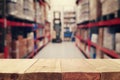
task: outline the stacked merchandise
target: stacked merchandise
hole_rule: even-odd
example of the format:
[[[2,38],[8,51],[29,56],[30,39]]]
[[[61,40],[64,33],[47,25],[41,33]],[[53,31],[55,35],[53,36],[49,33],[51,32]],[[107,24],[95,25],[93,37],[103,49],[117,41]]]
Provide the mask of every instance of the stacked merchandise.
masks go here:
[[[13,44],[12,47],[11,57],[14,58],[21,58],[25,56],[27,52],[27,39],[24,39],[23,36],[19,35],[18,38],[18,40],[13,40],[12,43]]]
[[[116,28],[116,29],[115,33],[116,31],[115,36],[115,51],[118,53],[120,53],[120,29],[118,25]]]
[[[19,18],[23,18],[23,0],[0,0],[0,15],[5,16],[13,16]]]
[[[12,43],[11,45],[12,39],[11,28],[9,27],[7,27],[5,38],[6,43],[5,41],[6,45],[6,46],[8,50],[8,54],[12,53],[11,52],[11,47]],[[9,56],[10,58],[10,55]]]
[[[90,20],[95,20],[99,17],[101,16],[101,5],[100,0],[89,0],[90,4]],[[105,7],[104,6],[104,8],[105,8]]]
[[[41,11],[40,5],[39,2],[36,1],[35,4],[35,17],[36,15],[35,19],[36,17],[36,22],[39,23],[40,23]]]
[[[115,45],[114,47],[115,43],[114,45],[115,39],[115,33],[114,28],[109,28],[105,27],[104,30],[104,36],[103,40],[104,38],[103,43],[103,47],[104,47],[110,50],[114,50]]]
[[[48,39],[47,43],[50,39],[50,23],[48,21],[45,26],[45,37]]]
[[[1,53],[0,51],[0,59],[4,58],[4,53]]]
[[[23,6],[24,9],[23,10],[24,16],[26,20],[34,21],[35,15],[34,4],[33,0],[24,0],[24,8]]]
[[[29,32],[31,33],[28,33],[27,38],[27,53],[31,53],[34,49],[34,37],[33,32]]]
[[[80,36],[80,30],[77,30],[76,32],[76,36],[75,41],[76,45],[80,48],[80,41],[78,37]]]
[[[45,7],[43,6],[41,6],[41,12],[40,10],[41,13],[40,18],[40,22],[41,24],[45,24]]]
[[[82,14],[81,17],[83,21],[84,22],[89,21],[89,12],[90,14],[89,7],[89,0],[82,0],[81,5],[82,6],[81,11]]]
[[[44,40],[43,33],[43,29],[37,29],[36,32],[37,42],[36,40],[37,49],[41,48],[44,44],[43,43],[43,38]]]
[[[28,54],[30,52],[32,51],[30,50],[34,50],[30,47],[33,47],[34,43],[33,45],[33,38],[32,40],[33,36],[32,34],[34,34],[30,32],[32,32],[32,28],[26,27],[13,27],[11,28],[12,36],[12,44],[15,44],[11,46],[13,47],[12,48],[11,57],[14,58],[22,58]]]
[[[23,38],[23,36],[19,35],[18,38],[18,43],[19,43],[18,47],[19,51],[18,50],[19,56],[18,54],[19,57],[17,58],[21,58],[24,57],[27,53],[27,39]]]
[[[116,39],[115,42],[116,46],[115,44],[115,51],[118,53],[120,53],[120,33],[116,33],[115,38]]]
[[[78,8],[77,15],[77,19],[78,17],[77,22],[79,23],[88,22],[89,20],[89,16],[90,12],[89,7],[89,0],[79,0],[79,3],[77,7]]]
[[[91,42],[98,44],[98,28],[96,27],[94,27],[90,29],[90,34]],[[89,55],[93,58],[96,58],[96,48],[92,47],[91,47],[90,51],[91,55]]]
[[[101,0],[102,6],[102,15],[108,15],[106,14],[114,13],[120,9],[120,0]],[[111,5],[112,5],[112,6],[111,7]]]
[[[74,35],[71,35],[75,33],[76,32],[72,31],[72,28],[76,26],[76,13],[74,9],[71,11],[65,11],[64,14],[64,40],[67,41],[71,41],[72,39],[73,37],[74,39]]]

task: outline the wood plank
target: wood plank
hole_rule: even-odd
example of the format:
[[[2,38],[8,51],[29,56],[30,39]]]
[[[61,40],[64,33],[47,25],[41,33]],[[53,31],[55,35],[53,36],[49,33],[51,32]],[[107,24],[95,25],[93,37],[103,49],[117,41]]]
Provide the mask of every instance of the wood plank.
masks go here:
[[[110,67],[111,68],[107,67],[112,70],[108,71],[110,72],[105,72],[101,74],[101,80],[120,80],[120,60],[118,59],[116,59],[112,60],[114,59],[110,59],[108,60],[103,60],[107,63],[109,63]],[[107,64],[106,63],[106,65],[107,65]]]
[[[102,73],[101,76],[101,80],[120,80],[120,72],[104,72],[106,73]]]
[[[100,80],[100,74],[98,73],[86,73],[88,72],[84,73],[79,73],[81,72],[77,73],[73,72],[72,73],[68,72],[70,73],[63,73],[62,76],[62,80]]]
[[[62,69],[62,79],[65,80],[100,80],[100,73],[99,73],[93,69],[95,68],[89,64],[84,60],[80,59],[74,59],[72,60],[63,60],[61,61]]]
[[[100,73],[107,72],[120,72],[120,64],[118,64],[114,62],[107,59],[102,60],[100,59],[94,60],[90,59],[92,60],[86,60],[89,64],[93,65],[94,69],[98,72],[102,72]]]
[[[31,60],[25,59],[26,60],[22,59],[1,59],[0,62],[1,63],[0,68],[0,80],[23,80],[20,78],[22,78],[25,71],[26,70],[31,66],[32,66],[33,63],[36,62],[36,58],[35,60]]]
[[[86,59],[63,59],[62,61],[61,59],[62,71],[63,72],[96,72],[96,71],[92,65],[88,64],[85,60]]]
[[[96,60],[85,60],[95,67],[95,70],[99,72],[100,74],[101,72],[101,80],[119,80],[120,78],[120,64],[119,60],[115,60],[105,59],[103,60],[100,59]]]
[[[26,71],[24,76],[24,80],[63,80],[61,79],[62,77],[61,73],[60,60],[56,59],[55,59],[41,59],[39,60],[30,68]]]

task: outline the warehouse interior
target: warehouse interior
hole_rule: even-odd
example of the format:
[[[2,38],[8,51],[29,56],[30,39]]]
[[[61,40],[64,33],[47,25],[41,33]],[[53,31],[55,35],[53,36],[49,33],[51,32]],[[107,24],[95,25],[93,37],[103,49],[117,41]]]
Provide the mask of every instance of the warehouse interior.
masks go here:
[[[37,59],[46,58],[44,59],[53,58],[62,58],[67,59],[71,58],[86,59],[119,59],[120,57],[120,5],[120,1],[118,0],[61,0],[9,0],[0,0],[0,59]]]

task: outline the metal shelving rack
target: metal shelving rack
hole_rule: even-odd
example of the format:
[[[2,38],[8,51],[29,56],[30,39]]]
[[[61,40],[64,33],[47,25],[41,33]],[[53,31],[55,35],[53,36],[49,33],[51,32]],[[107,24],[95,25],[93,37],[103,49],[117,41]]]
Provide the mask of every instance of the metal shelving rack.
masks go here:
[[[114,32],[119,26],[120,24],[120,10],[118,10],[114,12],[104,15],[102,13],[100,9],[98,12],[100,11],[99,16],[98,16],[94,19],[87,21],[89,22],[84,22],[84,21],[77,24],[77,30],[79,31],[77,35],[76,36],[77,41],[76,41],[76,46],[83,52],[87,59],[88,58],[104,58],[104,55],[107,55],[108,58],[113,58],[118,59],[120,58],[120,54],[115,51],[115,47],[114,48],[114,49],[105,48],[104,45],[103,40],[104,42],[104,28],[115,28]],[[76,0],[76,5],[79,6],[79,5],[82,0]],[[97,39],[96,38],[94,40],[93,40],[92,38],[92,34],[95,34],[97,37]],[[96,50],[91,53],[91,49],[94,50]],[[114,34],[115,35],[114,33],[108,33],[112,35]],[[91,56],[93,57],[90,56],[95,54],[95,57]],[[89,13],[89,20],[91,16],[90,15]],[[77,42],[79,40],[80,43],[78,44]],[[95,40],[96,40],[98,41],[97,42],[95,41],[94,43],[94,41]],[[81,44],[82,47],[80,47],[80,45],[78,45]],[[101,2],[99,5],[102,5]],[[93,33],[92,30],[92,29],[94,29]],[[115,42],[114,41],[114,46],[115,46]],[[99,14],[97,13],[96,13],[97,15]],[[98,6],[100,7],[102,6]],[[117,33],[116,31],[115,33]]]
[[[28,20],[26,20],[20,19],[13,16],[10,18],[13,18],[13,20],[9,20],[8,18],[9,17],[5,15],[1,17],[0,18],[0,26],[1,24],[0,28],[1,27],[5,29],[8,27],[15,27],[19,26],[25,28],[23,27],[28,27],[32,29],[33,29],[33,33],[35,31],[37,31],[32,28],[34,28],[34,24],[37,24],[38,26],[38,28],[36,29],[44,29],[45,25],[42,25],[36,22],[37,21],[32,21],[32,22]],[[4,55],[4,58],[10,58],[9,55],[10,55],[8,51],[8,47],[6,46],[6,42],[5,38],[6,30],[4,32],[4,42],[5,40],[4,45],[4,53],[3,51]],[[32,58],[38,51],[42,49],[45,45],[42,46],[42,47],[32,51],[31,53],[27,54],[24,55],[23,58]],[[35,1],[39,1],[40,4],[44,6],[45,6],[45,2],[42,0],[37,0]],[[37,40],[41,38],[44,38],[44,35],[38,38],[37,39]],[[4,14],[6,12],[4,8]],[[36,40],[32,41],[35,42],[36,42]],[[6,3],[5,0],[4,3]],[[17,19],[17,22],[16,20]]]

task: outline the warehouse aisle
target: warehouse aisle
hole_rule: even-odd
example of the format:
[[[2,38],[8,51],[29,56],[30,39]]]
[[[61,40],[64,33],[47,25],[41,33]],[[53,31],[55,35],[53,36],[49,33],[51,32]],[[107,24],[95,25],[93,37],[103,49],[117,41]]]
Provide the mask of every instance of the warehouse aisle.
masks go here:
[[[77,48],[74,43],[70,42],[64,42],[61,44],[56,44],[50,43],[43,49],[34,57],[35,59],[38,58],[36,59],[41,58],[74,58],[85,59],[84,54],[83,56],[82,52],[80,52]]]

